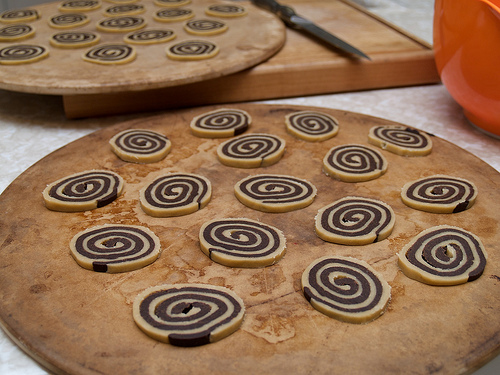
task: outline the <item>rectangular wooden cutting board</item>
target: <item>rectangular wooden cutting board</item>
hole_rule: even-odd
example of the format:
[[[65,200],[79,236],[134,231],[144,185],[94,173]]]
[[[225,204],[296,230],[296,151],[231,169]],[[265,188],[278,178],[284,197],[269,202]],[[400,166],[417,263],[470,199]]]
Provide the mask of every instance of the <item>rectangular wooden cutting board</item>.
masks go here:
[[[312,20],[327,30],[359,48],[371,57],[371,61],[352,59],[335,52],[327,46],[295,30],[287,28],[285,45],[278,53],[265,62],[241,72],[222,77],[184,85],[157,89],[101,94],[72,94],[63,96],[64,108],[67,117],[74,118],[106,115],[210,104],[259,100],[340,92],[435,83],[440,80],[435,66],[432,47],[425,42],[411,35],[347,0],[288,0],[284,3],[293,7],[297,13]]]

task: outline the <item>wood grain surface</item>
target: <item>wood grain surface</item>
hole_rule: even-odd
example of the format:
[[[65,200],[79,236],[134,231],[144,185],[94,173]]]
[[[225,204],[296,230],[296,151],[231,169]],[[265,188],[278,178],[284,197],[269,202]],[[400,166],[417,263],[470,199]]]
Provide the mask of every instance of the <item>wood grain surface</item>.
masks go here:
[[[12,66],[2,66],[0,73],[0,88],[9,90],[41,94],[65,94],[102,93],[143,90],[185,84],[222,76],[240,71],[263,61],[271,56],[281,48],[285,40],[284,24],[270,13],[259,9],[250,4],[244,4],[250,11],[243,17],[226,18],[206,16],[205,10],[208,5],[225,2],[212,0],[197,0],[184,7],[193,11],[196,19],[212,19],[225,22],[228,26],[228,30],[222,34],[210,36],[196,36],[188,34],[183,28],[185,22],[158,22],[153,19],[153,13],[163,8],[154,4],[152,0],[144,0],[140,2],[146,9],[145,13],[136,15],[145,19],[147,25],[145,29],[158,28],[175,30],[177,36],[172,42],[135,47],[138,55],[135,61],[122,65],[105,66],[84,61],[81,56],[90,48],[64,49],[52,47],[49,43],[50,36],[61,30],[49,27],[48,22],[51,17],[60,13],[57,8],[61,2],[59,1],[32,7],[41,13],[41,18],[29,24],[36,29],[36,35],[32,38],[14,43],[0,43],[0,48],[13,44],[38,44],[48,47],[51,56],[39,62]],[[214,58],[198,61],[174,61],[167,58],[165,52],[166,47],[184,40],[194,39],[208,40],[217,44],[221,51]],[[104,2],[100,9],[83,13],[90,17],[90,24],[69,30],[97,32],[101,37],[100,44],[122,42],[126,33],[102,32],[96,30],[96,23],[105,18],[104,9],[115,4]]]
[[[266,132],[280,136],[287,141],[285,156],[271,167],[247,170],[223,166],[216,158],[216,148],[223,140],[198,138],[190,134],[189,123],[194,116],[218,107],[205,107],[175,111],[116,124],[71,143],[39,161],[15,180],[0,197],[0,323],[21,348],[53,372],[68,374],[155,374],[159,373],[250,374],[359,374],[372,373],[395,374],[470,373],[498,353],[500,346],[500,293],[500,241],[499,222],[500,174],[484,162],[445,140],[433,136],[434,148],[430,155],[423,157],[404,157],[382,151],[389,164],[388,172],[378,179],[360,183],[346,183],[334,180],[322,173],[322,158],[332,146],[349,143],[367,144],[367,137],[370,126],[394,122],[340,110],[319,109],[339,119],[340,131],[336,137],[322,143],[308,143],[286,134],[284,119],[286,114],[311,107],[242,104],[236,107],[245,110],[254,118],[249,133]],[[217,343],[194,348],[180,348],[154,341],[137,328],[132,318],[132,302],[139,292],[154,284],[197,282],[229,287],[244,300],[247,311],[241,329]],[[392,298],[385,314],[371,323],[360,325],[339,322],[314,310],[305,299],[300,289],[300,275],[311,261],[328,254],[351,256],[368,261],[392,286]],[[486,247],[488,262],[484,274],[474,282],[452,287],[433,287],[408,278],[398,269],[396,253],[414,236],[426,228],[441,224],[457,225],[478,235]],[[156,262],[142,269],[122,274],[96,273],[79,267],[69,253],[69,241],[78,231],[103,223],[145,224],[159,236],[163,251]],[[225,217],[246,217],[274,225],[283,231],[287,239],[287,251],[283,259],[273,266],[256,269],[229,268],[213,262],[200,251],[197,232],[204,221]],[[364,246],[343,246],[324,242],[314,234],[314,218],[318,209],[346,195],[356,195],[380,199],[391,205],[396,215],[395,229],[387,240]],[[124,194],[111,204],[88,212],[66,213],[49,211],[44,206],[41,193],[47,184],[67,175],[89,169],[107,169],[119,173],[126,181]],[[213,186],[213,197],[208,206],[193,214],[175,218],[152,218],[143,213],[138,203],[138,191],[158,176],[170,172],[193,172],[209,178]],[[243,206],[234,196],[233,185],[245,176],[264,172],[287,174],[307,179],[318,188],[318,195],[313,204],[301,210],[280,214],[262,213]],[[461,213],[444,215],[421,212],[405,206],[400,199],[400,188],[408,181],[438,173],[470,179],[480,190],[474,207]],[[112,153],[107,141],[116,133],[127,128],[144,128],[162,132],[172,140],[172,151],[163,162],[145,165],[122,162]]]

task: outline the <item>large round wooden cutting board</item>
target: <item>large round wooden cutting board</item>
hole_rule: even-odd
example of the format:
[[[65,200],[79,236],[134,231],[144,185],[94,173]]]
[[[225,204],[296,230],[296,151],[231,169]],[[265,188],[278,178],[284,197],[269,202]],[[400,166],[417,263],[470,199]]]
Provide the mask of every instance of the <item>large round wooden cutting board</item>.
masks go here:
[[[221,165],[216,157],[216,148],[223,140],[197,138],[189,132],[191,118],[216,107],[181,110],[123,123],[99,131],[67,145],[38,162],[13,182],[0,197],[0,320],[5,330],[25,351],[54,372],[77,374],[156,374],[161,373],[202,374],[303,374],[307,373],[350,374],[378,373],[393,374],[463,373],[475,369],[496,354],[500,347],[500,239],[499,224],[500,176],[493,168],[449,142],[435,137],[433,152],[426,157],[403,157],[382,150],[390,165],[387,173],[378,179],[360,183],[346,183],[334,180],[322,173],[322,158],[332,146],[349,143],[367,144],[368,129],[373,125],[392,123],[386,120],[338,110],[319,109],[339,119],[340,131],[336,137],[322,143],[307,143],[287,134],[284,125],[284,115],[309,107],[243,104],[236,107],[245,110],[254,118],[249,132],[265,132],[280,136],[287,141],[286,153],[278,163],[267,168],[239,169]],[[179,348],[153,340],[136,327],[132,317],[132,303],[137,294],[148,287],[160,284],[194,282],[226,286],[237,293],[246,304],[246,315],[240,330],[219,342],[195,348]],[[310,262],[328,253],[365,259],[392,285],[392,298],[386,313],[373,322],[361,325],[345,323],[329,318],[313,309],[303,296],[300,285],[301,274]],[[406,277],[398,268],[396,254],[411,238],[427,228],[439,224],[457,225],[478,235],[486,247],[488,261],[484,274],[477,280],[460,286],[436,287],[422,284]],[[142,269],[122,274],[104,274],[86,270],[77,265],[69,253],[69,241],[79,231],[103,223],[145,224],[159,236],[162,246],[161,256],[155,263]],[[281,228],[287,239],[287,251],[283,259],[273,266],[257,269],[229,268],[213,262],[200,251],[198,240],[199,227],[206,220],[225,217],[249,217]],[[396,215],[396,226],[388,239],[365,246],[343,246],[324,242],[314,234],[314,218],[319,208],[349,194],[381,199],[393,207]],[[124,194],[108,206],[82,213],[49,212],[44,206],[41,193],[46,185],[67,175],[89,169],[107,169],[119,173],[126,181]],[[175,218],[152,218],[143,213],[138,202],[138,191],[159,175],[180,171],[200,174],[212,180],[213,196],[208,206],[193,214]],[[265,172],[287,174],[307,179],[319,189],[314,203],[301,210],[279,214],[257,212],[240,204],[233,194],[233,185],[245,176]],[[416,211],[401,203],[400,188],[408,181],[437,173],[453,175],[474,181],[480,191],[473,208],[460,213],[444,215]],[[147,128],[167,134],[173,145],[171,153],[161,162],[144,165],[123,162],[112,153],[107,141],[117,132],[129,128]]]
[[[64,31],[49,27],[50,18],[61,13],[58,8],[62,1],[39,5],[31,8],[37,10],[42,15],[39,19],[29,23],[36,31],[35,37],[11,43],[0,42],[0,49],[15,44],[33,44],[45,46],[49,49],[49,57],[41,61],[19,65],[0,65],[0,88],[10,90],[41,94],[53,94],[62,95],[132,91],[174,86],[211,79],[243,70],[266,60],[281,48],[285,40],[285,31],[283,23],[271,13],[260,9],[247,2],[238,3],[218,0],[195,0],[181,8],[193,10],[195,20],[207,19],[221,21],[227,24],[228,28],[223,34],[204,36],[189,35],[183,28],[186,21],[168,22],[158,22],[153,17],[156,12],[165,8],[155,4],[153,0],[142,0],[134,3],[144,6],[145,12],[135,16],[143,18],[147,24],[144,30],[153,29],[172,29],[177,35],[175,39],[169,42],[149,45],[134,45],[137,55],[135,61],[121,65],[101,65],[84,61],[81,56],[92,47],[73,49],[64,49],[53,47],[49,42],[50,37],[57,32]],[[167,47],[185,40],[210,40],[220,48],[219,54],[212,58],[195,61],[175,61],[167,58],[165,51]],[[122,43],[126,32],[103,32],[96,29],[97,22],[108,17],[103,13],[107,8],[117,5],[104,0],[100,9],[78,13],[87,15],[90,19],[89,24],[68,30],[96,32],[102,38],[99,44],[112,43]],[[248,10],[247,15],[232,18],[209,16],[205,14],[205,9],[212,4],[240,4]],[[0,28],[7,25],[0,22]]]

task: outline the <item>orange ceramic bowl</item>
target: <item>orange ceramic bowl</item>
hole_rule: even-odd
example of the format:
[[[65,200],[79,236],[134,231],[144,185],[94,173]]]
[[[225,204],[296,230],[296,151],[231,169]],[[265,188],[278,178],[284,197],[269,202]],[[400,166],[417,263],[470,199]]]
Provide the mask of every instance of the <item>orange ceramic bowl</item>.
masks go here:
[[[475,125],[496,136],[500,137],[500,0],[435,0],[435,7],[433,37],[436,65],[442,81],[451,95],[463,107],[465,116]]]

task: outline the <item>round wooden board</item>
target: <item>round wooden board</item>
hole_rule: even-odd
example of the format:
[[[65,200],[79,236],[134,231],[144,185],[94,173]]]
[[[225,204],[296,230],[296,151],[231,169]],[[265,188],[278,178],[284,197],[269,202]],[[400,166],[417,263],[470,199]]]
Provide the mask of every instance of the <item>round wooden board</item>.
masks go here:
[[[346,183],[334,180],[322,173],[322,158],[332,146],[349,143],[366,144],[370,126],[394,122],[345,111],[317,108],[336,117],[341,124],[337,137],[321,143],[307,143],[285,133],[284,115],[313,107],[243,104],[236,107],[250,112],[254,122],[248,132],[265,132],[281,136],[287,143],[286,153],[278,163],[270,167],[246,170],[223,166],[216,158],[216,148],[223,140],[198,138],[190,134],[189,124],[192,117],[218,107],[206,107],[176,111],[122,123],[96,132],[66,146],[44,158],[18,177],[0,197],[0,320],[5,330],[25,351],[54,372],[77,374],[155,374],[159,373],[250,374],[326,373],[330,374],[399,373],[461,373],[473,370],[494,356],[500,348],[500,293],[500,237],[499,226],[500,174],[484,162],[445,140],[433,137],[434,151],[426,157],[403,157],[382,150],[390,165],[387,173],[378,179],[360,183]],[[136,327],[132,317],[132,303],[137,294],[150,285],[196,282],[225,286],[233,290],[244,300],[247,310],[243,324],[237,332],[216,343],[194,348],[179,348],[153,340]],[[329,253],[365,259],[392,285],[392,298],[386,313],[371,323],[360,325],[345,323],[329,318],[313,309],[303,296],[300,285],[301,274],[310,262]],[[476,281],[454,287],[433,287],[408,278],[398,269],[396,253],[414,236],[426,228],[441,224],[458,225],[478,235],[487,249],[488,261],[484,274]],[[78,266],[69,253],[69,241],[78,231],[103,223],[145,224],[161,238],[162,252],[159,260],[145,268],[124,274],[106,274],[89,271]],[[199,226],[208,219],[246,216],[281,228],[287,239],[287,253],[276,265],[258,269],[229,268],[213,262],[200,251],[198,240]],[[323,242],[314,234],[314,218],[319,208],[349,194],[380,199],[391,205],[396,215],[396,225],[390,237],[378,243],[362,246],[344,246]],[[41,193],[47,184],[67,175],[89,169],[107,169],[119,173],[126,181],[124,193],[112,204],[84,213],[65,213],[49,211],[44,206]],[[138,191],[159,175],[178,171],[197,173],[211,179],[214,195],[208,206],[193,214],[175,218],[152,218],[143,213],[138,202]],[[312,205],[301,210],[280,214],[262,213],[243,206],[234,196],[233,185],[245,176],[265,172],[287,174],[307,179],[318,188],[318,196]],[[475,206],[464,212],[446,215],[426,213],[409,208],[400,201],[400,188],[408,181],[437,173],[454,175],[474,181],[480,191]],[[128,128],[145,128],[162,132],[171,139],[173,147],[166,159],[154,164],[142,165],[123,162],[112,153],[107,141],[117,132]]]
[[[19,65],[0,65],[0,88],[9,90],[41,94],[50,94],[63,95],[135,91],[181,85],[222,76],[241,71],[265,60],[277,52],[285,42],[285,27],[279,19],[269,12],[259,9],[248,2],[240,3],[249,11],[245,16],[230,18],[215,17],[205,15],[205,9],[212,4],[234,3],[215,0],[194,0],[183,8],[193,10],[196,19],[209,19],[221,21],[228,25],[228,30],[222,34],[210,36],[196,36],[188,34],[183,28],[185,21],[164,23],[153,20],[153,13],[163,8],[154,4],[152,0],[142,0],[136,4],[142,4],[146,9],[145,13],[136,16],[144,18],[147,24],[144,29],[158,28],[174,30],[177,37],[170,42],[150,45],[134,45],[138,57],[132,62],[121,65],[102,65],[84,61],[81,56],[92,47],[73,49],[62,49],[51,46],[49,42],[51,35],[61,31],[50,27],[47,21],[54,15],[61,14],[57,8],[61,1],[31,7],[41,12],[41,19],[28,23],[36,29],[36,34],[32,38],[12,43],[0,42],[0,48],[16,44],[38,44],[49,48],[49,57],[41,61]],[[198,39],[214,42],[221,51],[213,58],[195,61],[175,61],[167,58],[165,49],[180,41]],[[103,10],[115,4],[103,1],[100,9],[83,13],[89,16],[91,23],[70,30],[97,32],[102,38],[99,44],[123,42],[123,38],[127,33],[100,32],[96,28],[96,23],[106,17]],[[0,23],[0,27],[7,25]]]

